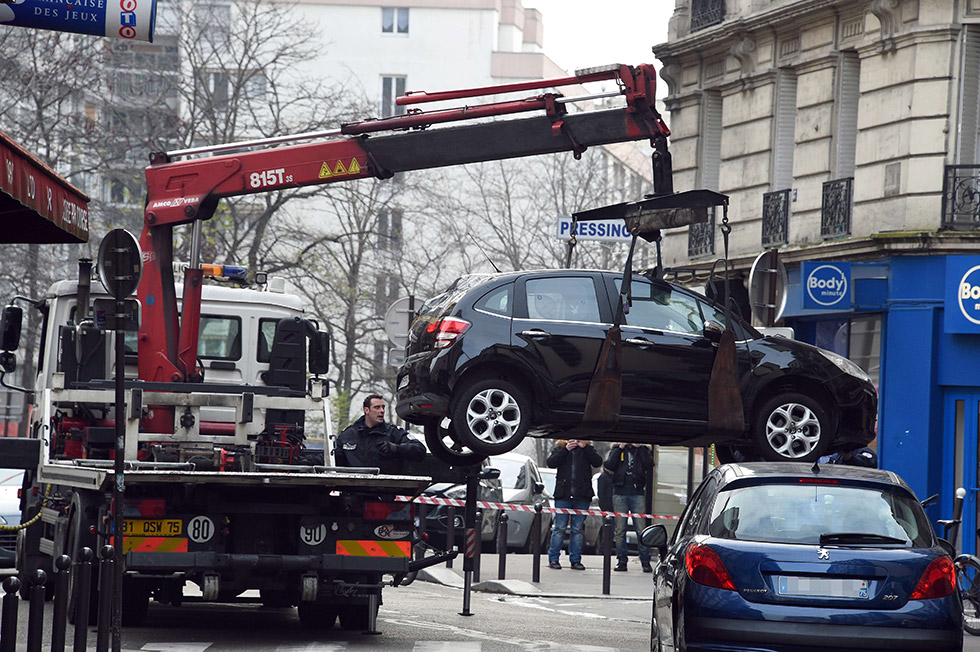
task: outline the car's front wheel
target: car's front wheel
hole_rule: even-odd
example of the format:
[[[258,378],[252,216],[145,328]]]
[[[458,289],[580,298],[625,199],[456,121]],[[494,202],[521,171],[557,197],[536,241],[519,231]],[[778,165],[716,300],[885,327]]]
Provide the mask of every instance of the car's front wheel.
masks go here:
[[[528,433],[531,416],[531,408],[528,392],[507,380],[495,378],[487,378],[470,383],[457,395],[452,412],[452,420],[457,440],[474,451],[489,456],[503,454],[516,448]]]
[[[815,461],[827,447],[831,436],[830,420],[827,412],[819,402],[812,397],[796,393],[784,393],[776,396],[763,404],[757,413],[753,429],[752,437],[759,455],[765,460],[806,462]]]

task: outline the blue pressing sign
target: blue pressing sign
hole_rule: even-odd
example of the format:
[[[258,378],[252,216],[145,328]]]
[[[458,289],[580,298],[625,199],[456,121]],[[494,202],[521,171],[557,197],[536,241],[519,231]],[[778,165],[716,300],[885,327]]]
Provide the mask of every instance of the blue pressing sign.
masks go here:
[[[826,309],[849,310],[851,306],[851,268],[849,262],[832,262],[804,261],[802,265],[801,278],[803,301],[803,309]]]
[[[980,334],[980,256],[947,256],[946,261],[946,274],[944,298],[944,328],[946,333],[965,333]]]
[[[5,25],[144,41],[152,41],[155,24],[156,0],[13,0],[0,3],[0,25]]]

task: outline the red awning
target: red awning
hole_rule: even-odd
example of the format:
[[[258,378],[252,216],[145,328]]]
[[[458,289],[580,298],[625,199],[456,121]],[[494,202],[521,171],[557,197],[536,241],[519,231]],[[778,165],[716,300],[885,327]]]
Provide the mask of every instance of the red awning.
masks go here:
[[[88,207],[89,197],[65,180],[39,159],[5,133],[0,130],[0,226],[0,243],[79,243],[88,241]]]

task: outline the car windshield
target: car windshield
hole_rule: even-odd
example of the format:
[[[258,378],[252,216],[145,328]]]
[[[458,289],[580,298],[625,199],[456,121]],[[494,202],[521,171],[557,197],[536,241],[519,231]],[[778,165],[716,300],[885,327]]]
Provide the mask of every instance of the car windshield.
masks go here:
[[[500,471],[500,479],[501,487],[505,489],[523,489],[527,487],[526,469],[525,464],[519,461],[503,459],[493,459],[491,465]]]
[[[903,544],[907,547],[929,547],[932,541],[930,526],[918,504],[909,496],[876,488],[830,484],[784,484],[780,483],[738,487],[721,491],[714,502],[709,523],[709,534],[717,538],[753,541],[821,545],[821,535],[867,535],[863,537],[833,537],[841,543],[865,544],[881,537],[892,539],[891,545]]]

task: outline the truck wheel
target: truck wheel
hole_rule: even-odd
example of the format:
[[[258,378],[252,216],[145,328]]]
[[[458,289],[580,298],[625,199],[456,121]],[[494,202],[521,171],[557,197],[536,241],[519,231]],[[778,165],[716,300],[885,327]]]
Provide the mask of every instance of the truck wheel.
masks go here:
[[[508,452],[517,447],[527,434],[531,419],[531,406],[527,391],[508,381],[500,378],[487,378],[468,384],[454,399],[452,419],[458,441],[475,452],[490,456]]]
[[[298,605],[298,614],[300,622],[303,627],[308,629],[327,630],[333,627],[337,619],[337,609],[333,605],[316,602],[303,602]]]
[[[339,618],[342,628],[346,630],[366,630],[369,623],[369,604],[360,604],[362,605],[345,606],[339,607]],[[376,607],[375,615],[378,613]]]
[[[821,404],[812,397],[797,393],[784,393],[776,396],[765,402],[757,412],[752,435],[758,453],[764,460],[781,461],[812,462],[822,455],[832,436],[828,414]]]
[[[442,423],[438,420],[427,421],[424,425],[424,438],[430,452],[442,462],[451,466],[472,466],[479,465],[487,457],[464,448],[457,440],[452,423],[443,418]]]

